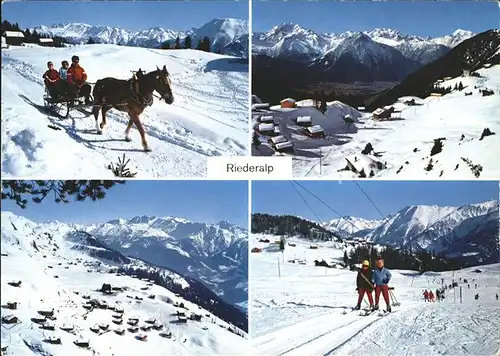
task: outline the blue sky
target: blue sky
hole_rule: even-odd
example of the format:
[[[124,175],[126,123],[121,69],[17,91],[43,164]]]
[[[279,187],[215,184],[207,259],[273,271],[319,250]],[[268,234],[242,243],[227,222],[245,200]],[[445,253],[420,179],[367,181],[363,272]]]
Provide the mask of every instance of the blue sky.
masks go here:
[[[442,2],[438,1],[420,2],[369,2],[365,1],[355,2],[339,2],[335,1],[315,2],[272,1],[268,2],[254,1],[252,7],[253,32],[261,32],[266,31],[279,24],[286,22],[291,22],[319,33],[340,33],[348,30],[355,31],[371,30],[375,28],[389,28],[398,30],[406,34],[424,36],[441,36],[449,34],[459,28],[475,32],[479,32],[498,27],[499,23],[500,9],[496,3],[484,1],[474,2]]]
[[[456,206],[499,199],[499,182],[476,181],[358,181],[361,187],[385,216],[396,212],[409,205],[423,205]],[[297,187],[301,194],[312,208],[314,213],[308,208],[292,185],[291,181],[253,181],[252,186],[252,213],[268,213],[274,215],[293,215],[317,221],[314,212],[320,218],[322,222],[338,218],[336,214],[301,188]],[[297,182],[317,196],[343,216],[351,216],[369,219],[381,219],[382,217],[353,181],[301,181]]]
[[[192,221],[214,223],[225,220],[244,228],[248,228],[248,182],[244,181],[129,181],[125,184],[116,186],[107,191],[107,195],[103,200],[94,202],[90,200],[82,202],[71,201],[67,204],[58,204],[47,198],[41,204],[30,203],[26,209],[21,209],[10,200],[2,200],[2,211],[9,211],[34,221],[58,220],[65,222],[84,223],[103,222],[118,218],[130,218],[143,215],[184,217]]]
[[[158,1],[145,2],[129,1],[101,1],[87,2],[57,1],[44,2],[40,1],[8,3],[2,3],[2,19],[11,22],[18,22],[22,29],[35,27],[41,25],[48,25],[72,22],[86,23],[91,25],[116,26],[132,30],[141,30],[153,27],[161,27],[176,30],[188,30],[194,27],[200,27],[215,18],[234,18],[248,20],[248,2],[244,1],[192,1],[188,2]]]

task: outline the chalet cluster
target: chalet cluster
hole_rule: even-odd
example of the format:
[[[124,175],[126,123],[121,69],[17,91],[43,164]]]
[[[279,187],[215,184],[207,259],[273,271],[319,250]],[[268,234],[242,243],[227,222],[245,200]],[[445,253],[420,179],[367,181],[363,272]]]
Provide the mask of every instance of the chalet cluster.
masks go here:
[[[4,31],[2,35],[2,47],[15,46],[23,46],[27,43],[30,43],[26,38],[24,33],[20,31]],[[54,40],[51,38],[38,38],[37,44],[40,46],[50,47],[54,47]]]

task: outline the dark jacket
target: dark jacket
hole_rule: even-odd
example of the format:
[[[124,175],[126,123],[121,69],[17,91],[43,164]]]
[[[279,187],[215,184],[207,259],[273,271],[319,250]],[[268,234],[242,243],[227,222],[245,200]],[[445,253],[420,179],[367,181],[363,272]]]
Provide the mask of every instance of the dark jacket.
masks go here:
[[[369,267],[366,271],[360,270],[358,270],[357,278],[356,280],[357,288],[360,289],[373,290],[372,285],[370,285],[371,282],[373,278],[372,270]],[[364,276],[370,283],[367,282],[363,277]]]

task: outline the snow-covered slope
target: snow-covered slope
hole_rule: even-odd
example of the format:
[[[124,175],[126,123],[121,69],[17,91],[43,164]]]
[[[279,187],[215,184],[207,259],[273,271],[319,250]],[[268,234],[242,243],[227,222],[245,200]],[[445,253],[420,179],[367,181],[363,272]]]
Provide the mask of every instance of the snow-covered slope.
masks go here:
[[[95,178],[109,178],[114,175],[106,168],[111,162],[116,163],[124,153],[131,159],[130,168],[139,178],[158,177],[204,177],[206,173],[206,158],[212,156],[247,154],[248,130],[248,64],[233,57],[194,50],[160,50],[99,44],[76,46],[68,48],[35,48],[13,47],[2,51],[2,172],[4,176],[73,178],[77,176],[91,176]],[[95,119],[86,112],[72,111],[68,119],[64,120],[42,106],[44,90],[42,75],[46,69],[46,63],[50,60],[57,64],[75,54],[79,56],[91,83],[108,76],[129,80],[132,71],[140,68],[149,72],[165,64],[171,76],[174,102],[171,106],[155,99],[153,105],[145,110],[141,117],[152,153],[143,153],[138,131],[133,127],[130,136],[134,142],[124,142],[124,132],[129,119],[127,114],[112,110],[107,114],[108,126],[103,136],[97,136],[95,129]]]
[[[478,77],[456,77],[441,83],[442,87],[453,86],[461,81],[465,89],[461,91],[454,91],[442,97],[431,96],[422,99],[417,97],[400,97],[392,106],[401,113],[393,114],[394,120],[374,121],[370,113],[359,113],[355,124],[346,124],[342,118],[347,114],[347,110],[337,111],[338,115],[329,119],[319,111],[313,108],[281,109],[273,108],[268,112],[263,111],[254,115],[256,120],[263,115],[274,115],[279,125],[283,117],[288,127],[299,116],[309,116],[321,126],[325,122],[326,139],[310,139],[300,133],[300,129],[287,130],[285,134],[294,144],[296,149],[293,161],[293,173],[295,177],[327,177],[332,179],[359,177],[359,174],[344,170],[348,159],[369,177],[371,172],[376,177],[407,179],[437,178],[446,179],[497,179],[500,175],[500,165],[497,159],[497,152],[500,152],[500,102],[498,89],[500,85],[500,65],[477,70]],[[431,151],[437,138],[445,138],[441,152],[430,157]],[[252,155],[276,155],[271,149],[256,149],[252,146]],[[360,154],[369,142],[378,156]],[[484,89],[494,90],[494,95],[484,97],[480,92]],[[481,138],[482,132],[487,128],[497,134]],[[415,99],[415,106],[404,104],[410,99]],[[378,166],[375,162],[380,162],[382,166]],[[473,93],[466,97],[465,93]]]
[[[300,240],[288,240],[295,243],[295,247],[286,246],[284,256],[272,245],[258,242],[258,238],[273,238],[265,235],[251,235],[251,246],[257,246],[263,249],[261,253],[252,253],[251,260],[252,291],[251,296],[252,318],[251,329],[252,355],[372,355],[377,356],[400,355],[494,355],[500,346],[500,342],[496,336],[500,323],[500,303],[494,296],[500,293],[500,264],[496,264],[450,272],[418,274],[412,271],[392,270],[391,284],[400,306],[393,306],[393,312],[385,316],[374,313],[368,316],[361,316],[349,309],[357,303],[356,284],[356,273],[343,269],[315,267],[313,260],[342,259],[342,251],[318,243],[318,249],[309,249],[309,245]],[[458,288],[445,290],[445,299],[439,303],[424,303],[422,293],[425,288],[434,290],[442,286],[442,278],[445,285],[451,285],[452,280],[457,281],[462,289],[462,304]],[[386,308],[381,296],[380,309]],[[463,282],[464,278],[468,280],[471,289]],[[476,293],[480,294],[478,300],[473,299]]]
[[[317,33],[309,29],[305,29],[299,25],[290,23],[285,23],[274,27],[265,33],[253,33],[252,38],[252,53],[265,55],[273,57],[294,57],[299,60],[309,60],[324,56],[328,52],[332,52],[344,42],[349,42],[354,37],[358,37],[359,33],[352,31],[337,34],[331,33]],[[423,64],[431,62],[441,56],[461,42],[473,36],[472,32],[459,29],[447,36],[434,38],[409,35],[385,27],[362,32],[376,42],[392,47],[400,52],[410,60]]]
[[[354,234],[360,235],[358,232],[366,230],[371,230],[379,226],[383,222],[380,220],[370,220],[357,217],[347,216],[342,218],[333,219],[326,223],[324,227],[330,230],[336,232],[340,236],[346,238],[351,236]]]
[[[155,27],[139,31],[131,31],[123,28],[104,26],[97,26],[81,23],[63,23],[46,26],[41,26],[31,29],[40,34],[51,36],[57,36],[65,38],[74,43],[86,43],[91,37],[96,43],[109,44],[114,44],[143,47],[158,47],[167,41],[173,43],[178,36],[182,42],[188,36],[192,38],[193,48],[204,37],[208,37],[211,42],[212,50],[216,52],[221,51],[233,42],[243,36],[248,37],[248,21],[244,20],[228,18],[222,19],[214,19],[200,27],[185,31]]]
[[[107,250],[102,244],[96,244],[86,234],[74,235],[69,239],[64,236],[74,227],[57,223],[37,224],[3,211],[1,249],[2,253],[1,290],[2,318],[12,315],[17,318],[17,324],[7,324],[2,321],[2,348],[7,346],[7,354],[18,355],[86,355],[90,351],[105,356],[132,354],[177,355],[234,355],[247,353],[245,333],[223,321],[206,310],[154,282],[113,272],[118,267],[123,265],[108,259],[92,257],[90,250]],[[189,281],[172,272],[165,272],[164,277],[174,279],[179,288],[191,289]],[[43,322],[32,318],[41,318],[40,312],[53,310],[55,319],[49,320],[42,326]],[[138,268],[152,268],[137,260],[131,260],[127,266]],[[104,283],[113,287],[113,294],[105,294],[99,291]],[[137,317],[139,330],[130,330],[129,319]],[[89,348],[82,348],[73,343],[78,340],[89,342]],[[7,303],[17,302],[16,310],[8,310]],[[185,313],[188,318],[185,324],[177,313]],[[48,340],[60,338],[61,344],[51,344]],[[202,316],[199,321],[191,320],[190,314]],[[147,328],[149,320],[158,330]],[[21,285],[17,287],[9,283],[21,281]],[[116,333],[119,329],[125,330],[123,336]],[[143,335],[147,336],[143,341],[136,338]],[[93,326],[97,326],[98,332],[92,331]],[[55,328],[50,330],[52,324]]]

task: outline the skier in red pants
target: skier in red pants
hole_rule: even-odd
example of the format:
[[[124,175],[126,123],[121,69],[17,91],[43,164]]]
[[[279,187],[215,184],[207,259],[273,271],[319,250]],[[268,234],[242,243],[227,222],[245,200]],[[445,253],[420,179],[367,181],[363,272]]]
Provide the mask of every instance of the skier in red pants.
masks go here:
[[[357,271],[358,273],[356,282],[358,294],[358,301],[355,309],[358,310],[361,308],[361,303],[363,299],[365,293],[366,293],[370,304],[370,308],[373,309],[373,300],[372,296],[373,286],[371,282],[372,280],[372,271],[369,267],[369,260],[364,260],[362,264],[362,269]]]
[[[376,264],[376,267],[373,271],[373,278],[375,286],[375,309],[377,311],[380,297],[380,293],[382,293],[385,302],[387,307],[387,312],[391,312],[391,308],[390,304],[388,284],[392,276],[388,269],[384,268],[384,261],[382,257],[378,257]]]

